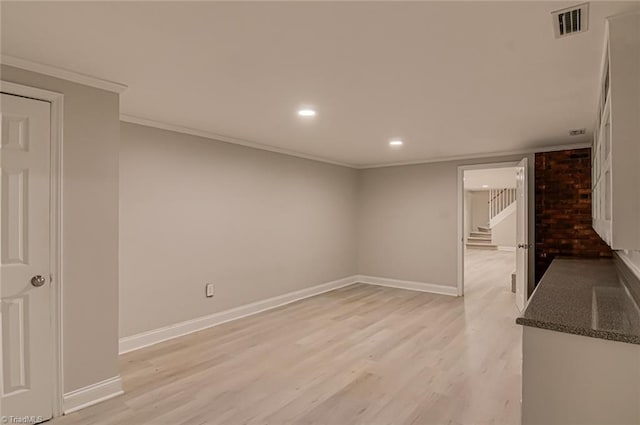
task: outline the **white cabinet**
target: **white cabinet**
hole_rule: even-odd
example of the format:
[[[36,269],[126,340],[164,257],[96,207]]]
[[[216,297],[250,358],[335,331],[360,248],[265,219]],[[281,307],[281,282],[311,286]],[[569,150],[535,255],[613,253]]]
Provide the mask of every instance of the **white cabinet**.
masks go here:
[[[601,78],[599,112],[595,128],[592,155],[593,228],[612,249],[640,250],[640,11],[608,18]]]
[[[640,345],[587,337],[525,326],[523,332],[522,425],[564,425],[571,424],[592,425],[615,424],[640,424]]]

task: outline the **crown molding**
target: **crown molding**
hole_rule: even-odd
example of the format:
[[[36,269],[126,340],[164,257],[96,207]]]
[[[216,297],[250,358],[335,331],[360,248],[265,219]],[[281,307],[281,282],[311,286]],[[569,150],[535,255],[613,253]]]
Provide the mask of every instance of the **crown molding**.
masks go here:
[[[330,164],[350,168],[357,168],[354,165],[332,160],[326,158],[309,155],[294,151],[275,147],[245,140],[222,135],[206,131],[148,119],[133,116],[125,114],[120,114],[120,120],[124,122],[136,124],[190,135],[243,146],[247,147],[271,152]]]
[[[454,156],[440,157],[429,159],[391,163],[386,163],[363,165],[355,166],[355,168],[362,169],[368,169],[389,167],[415,165],[444,162],[461,161],[512,156],[555,151],[574,149],[588,148],[593,145],[589,142],[581,142],[573,144],[551,145],[540,147],[520,150],[504,151],[491,152],[487,153]]]
[[[126,90],[127,85],[103,79],[69,70],[31,61],[13,56],[2,54],[0,61],[1,64],[10,66],[62,79],[104,90],[114,92],[119,94]]]
[[[442,162],[461,161],[529,154],[570,149],[577,149],[591,147],[591,142],[584,142],[572,144],[552,145],[534,148],[519,150],[492,152],[480,154],[461,155],[392,163],[368,164],[354,164],[341,162],[293,151],[222,135],[206,131],[133,116],[125,114],[120,114],[121,121],[205,138],[267,151],[340,166],[355,169],[369,169],[400,166],[416,165]]]

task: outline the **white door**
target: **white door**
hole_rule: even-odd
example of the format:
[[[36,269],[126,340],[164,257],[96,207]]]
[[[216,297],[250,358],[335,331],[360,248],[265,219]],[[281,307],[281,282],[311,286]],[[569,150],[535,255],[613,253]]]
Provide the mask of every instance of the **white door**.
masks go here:
[[[528,207],[527,158],[523,158],[517,166],[516,181],[516,241],[517,245],[516,254],[516,304],[520,312],[524,310],[527,300],[528,256],[528,251],[529,247],[528,236]]]
[[[49,419],[52,415],[53,374],[51,314],[50,259],[50,103],[11,95],[1,94],[0,190],[0,255],[1,259],[0,282],[1,358],[0,407],[2,416],[35,417],[39,421]]]

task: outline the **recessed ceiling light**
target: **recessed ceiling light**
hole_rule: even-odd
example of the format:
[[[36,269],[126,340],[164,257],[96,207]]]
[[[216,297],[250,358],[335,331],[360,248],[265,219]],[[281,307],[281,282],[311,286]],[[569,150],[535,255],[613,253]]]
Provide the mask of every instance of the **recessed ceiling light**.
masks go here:
[[[485,184],[486,185],[482,185],[482,188],[488,188],[489,186]]]
[[[302,117],[313,117],[317,114],[315,110],[308,108],[298,109],[298,115]]]
[[[389,145],[393,147],[398,147],[403,145],[403,141],[398,139],[394,139],[389,142]]]

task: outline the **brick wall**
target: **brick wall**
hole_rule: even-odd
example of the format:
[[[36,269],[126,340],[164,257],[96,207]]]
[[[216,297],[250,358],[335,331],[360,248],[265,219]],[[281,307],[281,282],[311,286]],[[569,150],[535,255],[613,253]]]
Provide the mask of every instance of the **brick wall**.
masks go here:
[[[535,154],[535,252],[536,266],[535,271],[536,283],[539,281],[555,256],[591,258],[612,257],[611,250],[592,229],[591,184],[591,148],[579,149]]]

